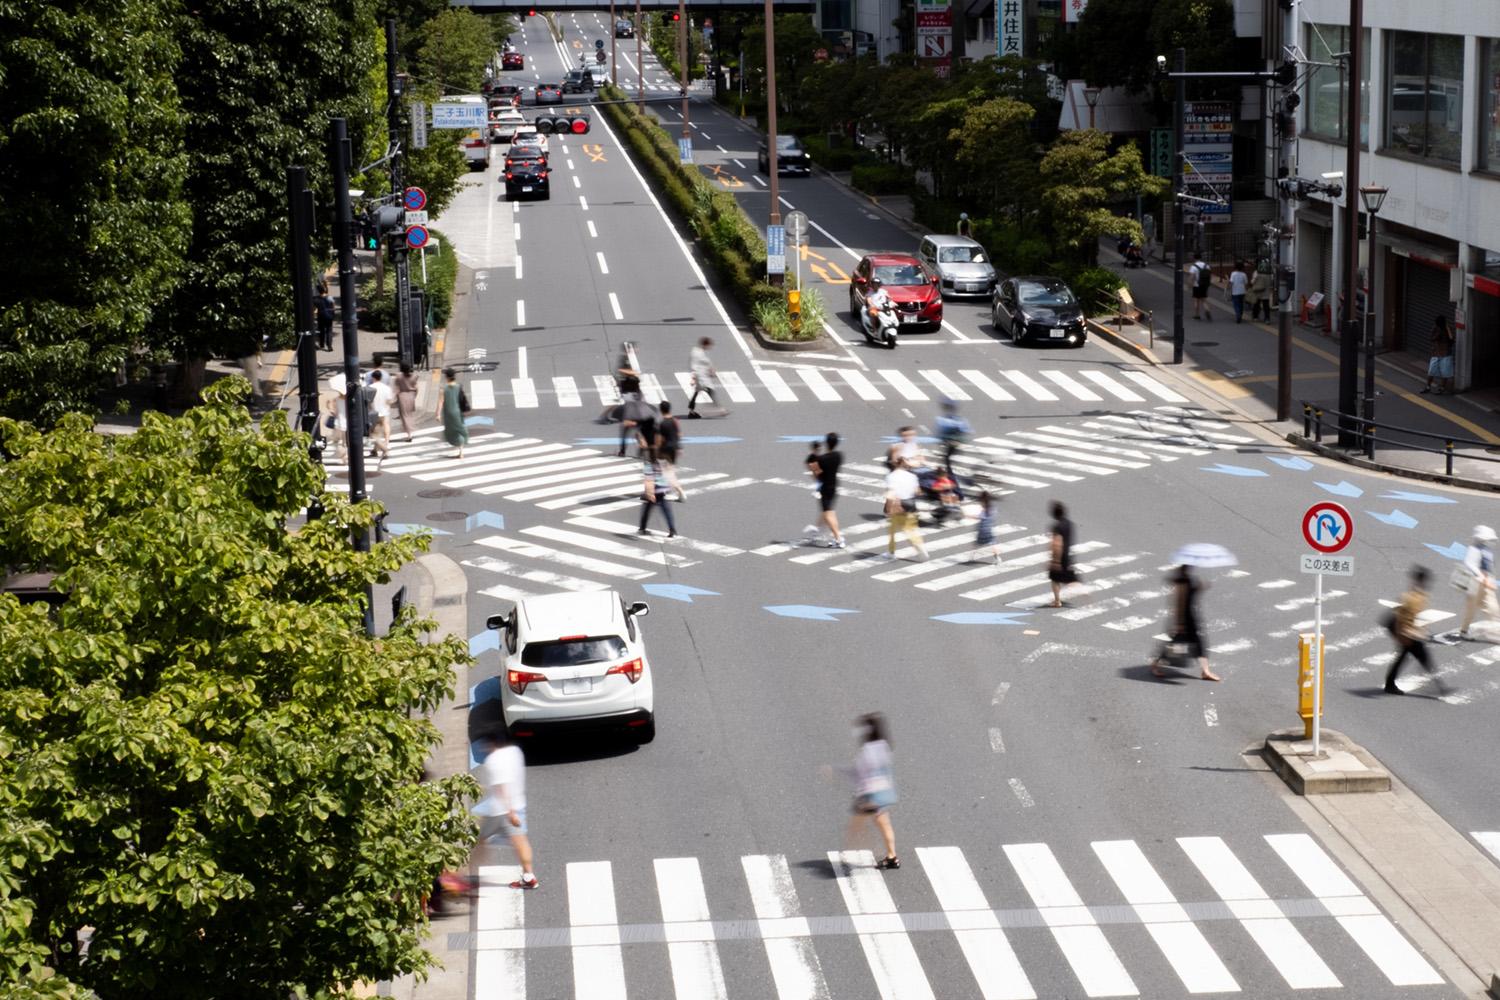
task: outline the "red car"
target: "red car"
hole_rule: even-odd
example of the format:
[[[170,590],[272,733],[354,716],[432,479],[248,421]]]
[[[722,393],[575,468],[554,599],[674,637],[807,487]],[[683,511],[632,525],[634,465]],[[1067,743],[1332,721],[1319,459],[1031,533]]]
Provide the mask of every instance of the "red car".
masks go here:
[[[850,285],[850,310],[858,323],[863,309],[871,278],[879,278],[883,287],[895,305],[901,327],[923,326],[934,331],[940,327],[943,317],[943,305],[939,276],[915,256],[901,253],[877,253],[864,256],[854,270]]]
[[[511,51],[502,54],[501,66],[502,70],[519,70],[524,69],[524,59],[522,53]]]

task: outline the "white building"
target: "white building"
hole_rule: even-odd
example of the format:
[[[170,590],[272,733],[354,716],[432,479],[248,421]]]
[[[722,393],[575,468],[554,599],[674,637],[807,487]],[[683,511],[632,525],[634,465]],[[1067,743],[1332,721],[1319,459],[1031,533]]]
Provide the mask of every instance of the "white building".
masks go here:
[[[1456,389],[1500,386],[1500,3],[1465,0],[1367,0],[1364,6],[1365,70],[1361,88],[1360,183],[1390,189],[1378,216],[1374,272],[1379,343],[1425,359],[1436,315],[1444,315],[1457,327]],[[1334,64],[1310,68],[1299,111],[1298,174],[1305,179],[1343,170],[1347,159],[1345,103],[1349,89]],[[1342,249],[1334,217],[1344,207],[1311,200],[1299,208],[1296,235],[1297,291],[1304,296],[1320,291],[1335,301]],[[1299,0],[1297,43],[1310,62],[1332,64],[1348,47],[1348,0]],[[1361,205],[1357,192],[1345,192],[1344,204]],[[1367,252],[1361,240],[1361,267]]]

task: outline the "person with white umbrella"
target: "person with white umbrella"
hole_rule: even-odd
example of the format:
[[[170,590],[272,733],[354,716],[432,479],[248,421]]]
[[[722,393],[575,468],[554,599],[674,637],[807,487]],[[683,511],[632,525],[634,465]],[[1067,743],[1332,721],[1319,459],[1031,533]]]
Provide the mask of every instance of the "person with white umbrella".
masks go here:
[[[1202,635],[1198,611],[1198,598],[1207,585],[1193,574],[1192,567],[1218,568],[1236,565],[1237,559],[1223,547],[1206,543],[1196,543],[1185,546],[1173,555],[1172,561],[1179,566],[1169,578],[1173,593],[1173,628],[1169,645],[1181,649],[1184,655],[1197,661],[1202,679],[1218,682],[1222,679],[1209,668],[1208,650]],[[1151,666],[1152,673],[1157,677],[1166,676],[1163,666],[1167,659],[1165,651],[1156,657]]]

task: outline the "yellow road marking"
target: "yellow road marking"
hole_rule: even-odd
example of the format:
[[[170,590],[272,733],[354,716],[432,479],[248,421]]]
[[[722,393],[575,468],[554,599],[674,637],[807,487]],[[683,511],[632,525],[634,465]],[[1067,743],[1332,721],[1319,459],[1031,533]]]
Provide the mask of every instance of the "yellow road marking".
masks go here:
[[[744,186],[744,182],[732,174],[725,173],[721,165],[715,164],[710,164],[705,167],[713,177],[725,186],[726,189],[730,189],[739,188]]]
[[[606,162],[602,145],[590,144],[586,144],[581,147],[584,153],[589,157],[592,162]]]
[[[1251,392],[1219,372],[1211,369],[1193,370],[1189,374],[1222,398],[1227,399],[1241,398],[1251,395]]]
[[[1293,380],[1305,379],[1334,378],[1339,374],[1335,371],[1323,371],[1319,372],[1303,372],[1293,373]],[[1240,383],[1273,383],[1277,381],[1278,376],[1274,374],[1258,375],[1246,377],[1235,380]]]
[[[851,278],[839,265],[814,251],[807,244],[800,244],[799,249],[799,256],[802,261],[815,261],[819,263],[810,263],[810,269],[826,282],[837,284],[847,284]]]

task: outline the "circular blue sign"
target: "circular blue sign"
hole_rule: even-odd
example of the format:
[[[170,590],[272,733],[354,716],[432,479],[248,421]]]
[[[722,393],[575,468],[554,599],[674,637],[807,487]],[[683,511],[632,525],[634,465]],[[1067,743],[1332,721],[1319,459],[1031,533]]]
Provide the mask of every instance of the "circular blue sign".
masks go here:
[[[427,199],[424,191],[418,187],[409,187],[404,190],[403,199],[405,209],[409,211],[420,211],[426,207]]]
[[[423,226],[417,225],[408,228],[405,234],[407,246],[414,249],[424,247],[429,241],[429,234],[427,228]]]

